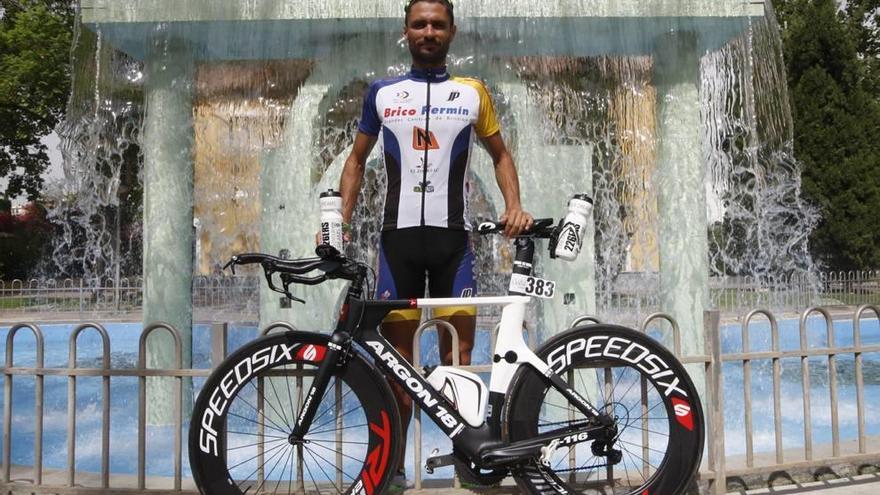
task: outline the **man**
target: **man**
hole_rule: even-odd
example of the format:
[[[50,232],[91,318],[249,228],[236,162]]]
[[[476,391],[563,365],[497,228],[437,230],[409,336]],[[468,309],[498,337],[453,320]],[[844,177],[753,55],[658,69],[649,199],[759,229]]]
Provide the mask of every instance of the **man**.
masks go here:
[[[484,85],[478,80],[450,77],[446,67],[447,53],[456,33],[453,5],[449,0],[411,0],[406,8],[404,32],[412,57],[412,69],[406,76],[373,82],[365,97],[362,118],[352,151],[344,166],[340,186],[343,203],[343,222],[349,225],[362,182],[366,160],[379,137],[388,181],[381,238],[377,298],[402,299],[424,297],[426,272],[430,297],[469,297],[476,293],[473,270],[474,258],[469,237],[467,170],[474,136],[479,137],[494,162],[496,178],[504,198],[506,208],[501,220],[506,223],[505,235],[511,237],[532,226],[533,218],[521,208],[518,180],[514,162],[504,143],[491,99]],[[382,325],[382,333],[402,355],[411,362],[413,337],[420,320],[419,310],[393,312]],[[457,329],[460,341],[460,364],[469,365],[474,341],[475,307],[458,307],[435,311],[434,316],[446,319]],[[394,386],[405,433],[412,413],[412,400],[401,390]],[[446,332],[440,332],[440,351],[443,364],[452,363],[451,339]],[[395,484],[401,483],[403,462],[402,458],[399,474]]]

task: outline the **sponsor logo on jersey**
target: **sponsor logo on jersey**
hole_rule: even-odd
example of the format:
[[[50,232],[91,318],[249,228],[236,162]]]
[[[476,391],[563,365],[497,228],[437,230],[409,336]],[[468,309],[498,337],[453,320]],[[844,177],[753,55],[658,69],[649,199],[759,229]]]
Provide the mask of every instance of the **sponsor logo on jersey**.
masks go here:
[[[470,116],[470,110],[464,106],[452,107],[446,107],[430,106],[430,107],[426,105],[422,107],[421,115],[427,115],[430,111],[430,115],[455,115]]]
[[[433,185],[431,185],[431,180],[423,183],[421,181],[418,185],[414,186],[413,191],[416,193],[423,193],[421,192],[429,193],[433,193],[435,189]]]
[[[413,144],[412,142],[413,149],[421,151],[441,149],[435,134],[433,132],[429,132],[422,128],[418,127],[414,127],[413,130]]]
[[[448,102],[451,102],[455,100],[461,96],[461,93],[457,91],[451,91],[449,95]]]
[[[411,96],[409,92],[404,90],[397,93],[394,100],[397,103],[402,103],[407,101],[411,99],[410,96]]]

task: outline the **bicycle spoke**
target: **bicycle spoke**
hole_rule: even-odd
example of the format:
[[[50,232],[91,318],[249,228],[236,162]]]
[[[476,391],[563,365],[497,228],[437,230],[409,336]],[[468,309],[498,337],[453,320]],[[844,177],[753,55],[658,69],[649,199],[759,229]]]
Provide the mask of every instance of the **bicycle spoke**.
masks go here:
[[[334,429],[317,431],[309,431],[308,433],[309,435],[326,433],[339,431],[354,428],[360,428],[368,426],[367,422],[362,424],[354,425]]]
[[[635,457],[628,449],[624,448],[623,450],[625,454],[629,457],[633,464],[633,467],[638,474],[641,478],[643,483],[647,481],[642,471],[642,466],[640,466]],[[646,460],[640,459],[644,462]]]
[[[333,464],[335,467],[335,463],[328,460],[317,452],[311,451],[311,449],[306,448],[306,450],[310,450],[312,454],[318,457],[328,464]],[[337,466],[335,469],[338,473],[339,472],[350,479],[352,481],[356,480],[355,479],[355,478],[347,474],[344,470]]]
[[[610,393],[612,401],[610,402],[616,402],[614,399],[616,390],[620,382],[623,375],[629,368],[625,367],[621,367],[621,369],[617,377],[613,383],[611,393]],[[612,373],[613,376],[613,370]]]
[[[589,391],[590,389],[586,386],[584,382],[583,373],[581,373],[579,369],[575,368],[573,372],[579,379],[581,383],[583,389],[586,394],[586,398],[589,403],[595,406],[595,402],[590,395]]]
[[[335,410],[336,406],[341,402],[344,402],[345,398],[353,391],[350,387],[349,390],[344,394],[329,407],[325,411],[318,415],[313,419],[313,423],[324,416],[330,411]],[[325,422],[320,425],[321,427],[329,423]],[[333,386],[335,387],[336,383],[336,379],[334,379]],[[331,390],[331,385],[328,385],[328,390]],[[329,421],[331,422],[336,418],[334,418]]]
[[[258,399],[268,404],[272,410],[279,418],[283,418],[283,415],[275,408],[271,402],[267,400],[259,390],[257,386],[255,385],[253,380],[247,381],[257,393]],[[263,416],[267,418],[264,411]],[[277,423],[272,422],[277,426]]]
[[[227,415],[235,417],[255,424],[259,426],[262,424],[253,419],[242,416],[231,412],[232,411],[227,411]],[[289,432],[276,428],[274,426],[263,423],[262,426],[266,427],[270,429],[287,435]]]
[[[624,439],[618,439],[617,444],[621,443],[636,447],[642,448],[646,448],[651,451],[663,455],[667,452],[651,448],[651,447],[623,440]],[[626,447],[621,447],[624,448]]]
[[[264,475],[263,479],[260,485],[255,492],[259,492],[262,487],[264,486],[275,470],[280,462],[284,458],[284,454],[282,454],[275,463],[271,469],[268,474]],[[291,445],[287,451],[288,453],[294,447]]]
[[[253,447],[261,445],[267,445],[283,441],[288,441],[285,439],[278,439],[274,440],[239,446],[233,447],[229,447],[225,450],[232,451],[250,447]]]
[[[292,486],[294,475],[294,464],[296,463],[296,459],[293,455],[293,452],[297,449],[292,449],[291,454],[290,473],[288,477],[288,495],[292,494]]]
[[[250,407],[256,412],[258,416],[262,416],[262,418],[272,424],[276,430],[286,433],[288,433],[286,430],[278,425],[268,417],[256,407],[241,395],[240,391],[236,398],[241,400]],[[227,414],[234,415],[231,411]],[[250,420],[258,424],[261,424],[256,421]],[[248,419],[243,417],[242,417],[242,419]]]
[[[633,388],[635,385],[640,383],[640,380],[633,380],[626,392],[621,396],[621,403],[623,402],[623,398],[625,398]],[[641,398],[637,398],[635,401],[640,402]]]
[[[313,425],[312,428],[322,428],[338,419],[337,417],[334,417],[316,426]],[[340,417],[343,417],[355,411],[360,410],[360,407],[356,406],[355,407],[342,414]],[[327,411],[326,411],[319,416],[323,417]],[[351,392],[351,388],[346,394],[346,395]],[[340,401],[337,401],[337,403],[341,401],[345,397],[343,396]],[[336,403],[331,409],[335,409]]]
[[[292,466],[292,457],[294,449],[292,448],[288,450],[287,462],[286,460],[284,466],[282,470],[281,475],[278,480],[272,493],[277,493],[279,487],[283,479],[283,475],[286,470],[286,466],[287,466],[289,462]]]
[[[234,434],[239,435],[254,436],[267,438],[280,439],[289,439],[285,436],[267,435],[267,434],[252,433],[236,431],[227,430],[226,434]]]
[[[645,419],[646,415],[650,413],[652,411],[657,407],[663,404],[662,402],[659,402],[649,409],[641,416],[634,418],[634,420],[640,420]],[[665,418],[655,418],[653,419],[658,419],[662,421],[665,421],[669,419],[668,417],[663,417]]]
[[[268,380],[275,396],[280,406],[282,401],[278,395],[274,382],[271,377],[267,377],[263,378],[264,382]],[[292,423],[287,417],[286,412],[287,408],[281,407],[282,414],[282,418],[287,426],[292,430]],[[293,403],[290,401],[290,407],[293,407]]]
[[[320,443],[334,443],[332,444],[338,443],[342,444],[363,445],[369,445],[369,443],[367,442],[344,441],[331,440],[307,439],[314,444],[315,442]]]
[[[259,457],[260,457],[260,454],[257,454],[244,461],[241,462],[233,466],[228,467],[227,470],[230,471],[238,467]],[[264,455],[269,452],[275,451],[280,448],[284,447],[284,444],[280,444],[274,447],[273,447],[267,451],[264,451],[262,455]]]
[[[338,486],[337,486],[331,481],[331,477],[327,474],[320,462],[317,461],[317,460],[311,451],[311,449],[306,449],[306,451],[312,458],[315,462],[322,473],[328,480],[337,492],[337,493],[341,493]]]
[[[322,448],[331,452],[337,453],[342,455],[342,456],[355,461],[357,462],[361,462],[361,460],[346,454],[340,450],[335,450],[325,446],[319,444],[315,444],[316,447],[318,447]]]
[[[280,453],[284,452],[284,450],[277,450],[284,446],[283,445],[271,449],[276,451],[267,461],[265,461],[247,476],[244,480],[245,481],[249,480],[253,476],[263,467],[274,459]],[[245,463],[241,463],[227,470],[231,472],[235,468]],[[259,457],[259,453],[258,455],[244,462],[248,462]],[[235,484],[241,488],[241,486],[237,483]]]
[[[658,467],[652,464],[649,459],[645,459],[637,454],[632,453],[631,451],[624,446],[621,446],[622,450],[634,458],[646,464],[655,471],[657,471]],[[638,462],[636,466],[640,473],[642,469],[642,466],[638,466]]]
[[[321,494],[320,488],[319,488],[317,483],[308,466],[308,463],[304,462],[303,461],[303,465],[308,473],[310,478],[315,486],[316,489],[319,495]]]

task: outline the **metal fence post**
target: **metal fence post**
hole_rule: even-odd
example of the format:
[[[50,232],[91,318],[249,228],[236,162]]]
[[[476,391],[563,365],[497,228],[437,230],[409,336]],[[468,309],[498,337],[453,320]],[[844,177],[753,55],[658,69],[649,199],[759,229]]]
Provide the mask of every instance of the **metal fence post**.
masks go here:
[[[225,359],[228,345],[228,325],[227,321],[222,323],[213,323],[211,329],[211,368],[214,369]]]
[[[715,475],[711,492],[717,495],[727,494],[726,479],[724,423],[723,376],[721,353],[720,322],[720,311],[713,310],[704,312],[704,325],[706,333],[705,343],[710,360],[708,367],[711,375],[706,377],[706,391],[709,415],[707,434],[708,439],[710,460],[713,464]]]

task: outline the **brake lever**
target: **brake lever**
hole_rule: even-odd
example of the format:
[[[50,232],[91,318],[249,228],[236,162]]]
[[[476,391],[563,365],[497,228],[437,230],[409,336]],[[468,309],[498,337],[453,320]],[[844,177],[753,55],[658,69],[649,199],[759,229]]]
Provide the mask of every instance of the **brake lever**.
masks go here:
[[[229,262],[227,262],[223,267],[224,272],[227,269],[231,268],[232,274],[235,275],[235,267],[238,261],[238,257],[236,256],[232,256],[232,257]]]
[[[285,281],[282,276],[282,282],[285,288],[279,289],[273,282],[272,277],[276,271],[268,267],[264,267],[265,274],[269,288],[274,291],[285,295],[288,299],[304,304],[307,302],[297,297],[290,293],[289,287],[290,282]]]
[[[306,304],[306,301],[295,296],[290,293],[288,288],[290,283],[288,283],[290,282],[284,283],[284,293],[286,297],[293,301],[298,302],[302,304]]]

